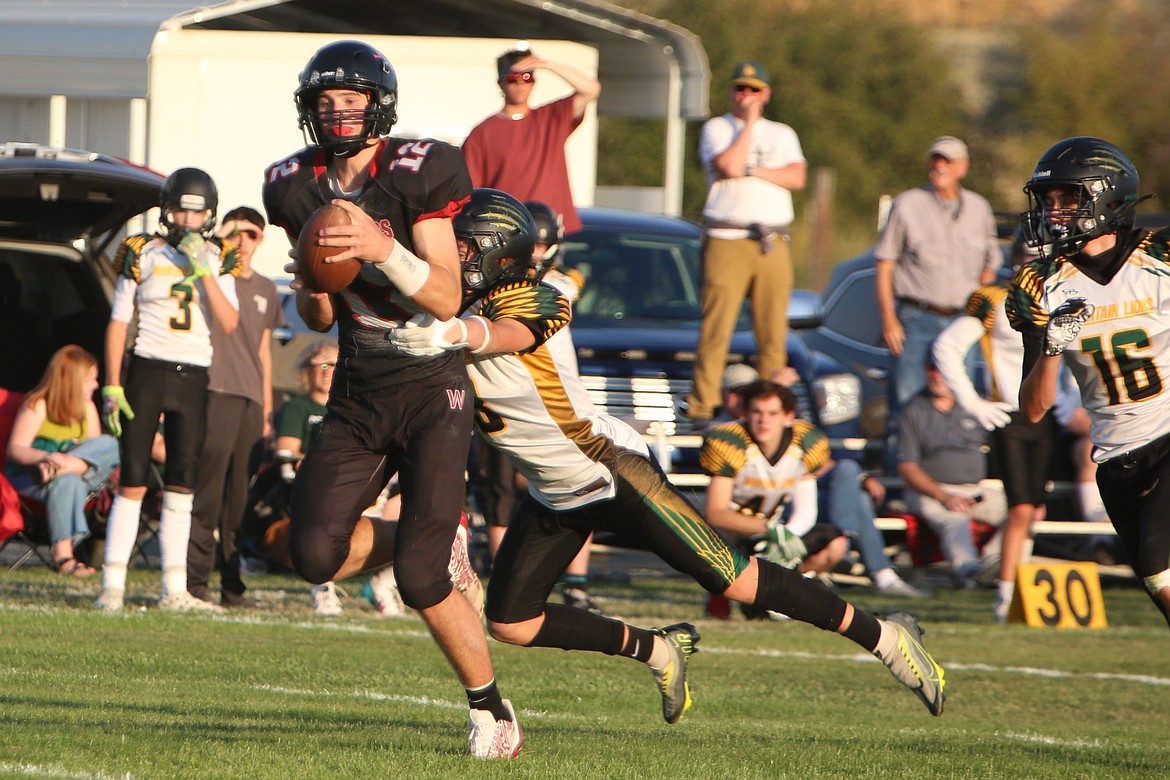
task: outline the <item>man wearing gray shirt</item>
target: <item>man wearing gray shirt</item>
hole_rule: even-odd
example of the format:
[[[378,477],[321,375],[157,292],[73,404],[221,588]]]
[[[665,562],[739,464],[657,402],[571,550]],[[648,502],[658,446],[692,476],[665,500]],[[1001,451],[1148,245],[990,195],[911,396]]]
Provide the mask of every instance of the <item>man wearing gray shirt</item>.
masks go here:
[[[256,210],[243,205],[225,214],[221,236],[232,240],[239,248],[242,271],[236,282],[240,313],[239,326],[231,335],[212,328],[213,357],[210,372],[207,412],[208,424],[199,460],[187,562],[187,589],[196,597],[210,602],[209,579],[218,561],[221,573],[221,605],[238,607],[245,602],[236,534],[242,522],[250,478],[255,471],[266,444],[272,441],[273,420],[271,334],[285,320],[275,283],[252,269],[252,256],[264,238],[265,218]]]
[[[982,481],[987,475],[988,432],[957,401],[938,368],[928,359],[925,370],[926,389],[910,400],[899,415],[897,449],[898,472],[907,485],[904,496],[909,511],[926,522],[939,538],[941,550],[952,566],[957,588],[975,587],[975,578],[982,565],[979,552],[972,539],[969,522],[973,518],[998,528],[1007,517],[1007,506],[1002,484],[997,481]],[[984,556],[991,552],[985,546]]]
[[[922,367],[934,338],[962,311],[968,297],[977,286],[993,281],[1003,258],[997,244],[995,218],[987,199],[960,186],[970,167],[966,143],[950,135],[935,139],[929,150],[929,184],[901,193],[894,199],[888,219],[876,246],[876,295],[886,343],[895,359],[895,383],[896,403],[900,408],[923,388],[925,382]]]

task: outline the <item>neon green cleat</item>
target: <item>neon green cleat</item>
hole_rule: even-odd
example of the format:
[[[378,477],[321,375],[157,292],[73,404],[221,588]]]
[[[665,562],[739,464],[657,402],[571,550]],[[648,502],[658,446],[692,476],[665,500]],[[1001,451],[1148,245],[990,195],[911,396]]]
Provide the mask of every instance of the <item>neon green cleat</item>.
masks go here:
[[[699,651],[696,646],[701,638],[697,630],[691,623],[678,623],[661,629],[652,629],[652,633],[663,638],[671,651],[671,659],[662,671],[652,669],[653,676],[660,690],[662,697],[664,718],[668,724],[677,723],[693,703],[687,680],[687,666],[690,655]]]
[[[923,631],[916,618],[906,612],[897,612],[888,616],[884,622],[893,627],[897,633],[896,647],[885,657],[879,648],[873,652],[888,667],[895,678],[918,695],[933,716],[942,715],[945,699],[945,670],[931,656],[922,643]]]

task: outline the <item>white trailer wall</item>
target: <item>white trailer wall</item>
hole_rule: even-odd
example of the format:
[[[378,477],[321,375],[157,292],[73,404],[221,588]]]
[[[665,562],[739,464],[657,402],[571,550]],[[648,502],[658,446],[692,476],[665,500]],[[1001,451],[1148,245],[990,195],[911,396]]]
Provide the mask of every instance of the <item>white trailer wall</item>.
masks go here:
[[[332,35],[240,32],[180,29],[159,31],[152,46],[148,94],[149,127],[147,164],[164,173],[186,165],[207,169],[219,187],[221,212],[244,203],[259,208],[263,171],[267,165],[303,146],[292,97],[301,68],[316,49],[343,36]],[[502,107],[502,94],[496,85],[495,58],[515,44],[510,40],[387,36],[361,38],[385,53],[395,67],[399,82],[399,120],[393,131],[396,136],[437,138],[458,145],[474,125]],[[574,200],[580,205],[592,205],[596,181],[597,117],[592,106],[585,120],[571,138],[567,147]],[[594,48],[569,42],[539,41],[532,46],[538,54],[595,75],[599,58]],[[270,228],[257,256],[258,271],[281,278],[288,245],[281,231]],[[532,95],[534,105],[568,94],[570,88],[557,76],[541,71]]]

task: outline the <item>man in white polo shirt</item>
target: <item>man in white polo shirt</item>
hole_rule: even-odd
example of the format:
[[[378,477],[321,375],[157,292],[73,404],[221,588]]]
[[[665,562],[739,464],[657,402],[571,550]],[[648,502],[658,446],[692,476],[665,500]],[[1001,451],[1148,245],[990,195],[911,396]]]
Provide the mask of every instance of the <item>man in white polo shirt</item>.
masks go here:
[[[731,83],[732,111],[704,123],[700,140],[700,154],[710,185],[704,211],[704,248],[702,274],[702,319],[694,376],[694,387],[688,399],[688,414],[695,429],[706,428],[721,400],[721,378],[734,328],[745,296],[750,296],[760,375],[767,376],[786,366],[787,308],[793,285],[793,273],[788,244],[788,227],[794,216],[791,192],[805,187],[807,167],[797,135],[790,126],[763,118],[764,107],[771,98],[770,75],[764,64],[748,61],[736,65]]]

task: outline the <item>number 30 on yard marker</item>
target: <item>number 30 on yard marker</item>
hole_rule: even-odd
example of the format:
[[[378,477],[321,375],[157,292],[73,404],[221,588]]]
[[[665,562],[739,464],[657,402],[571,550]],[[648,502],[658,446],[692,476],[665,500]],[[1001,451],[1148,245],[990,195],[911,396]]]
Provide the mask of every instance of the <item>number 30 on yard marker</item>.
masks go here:
[[[1105,608],[1096,567],[1093,563],[1056,564],[1052,563],[1019,564],[1017,569],[1015,593],[1008,617],[1008,622],[1021,622],[1034,627],[1087,628],[1103,628],[1107,626]]]

